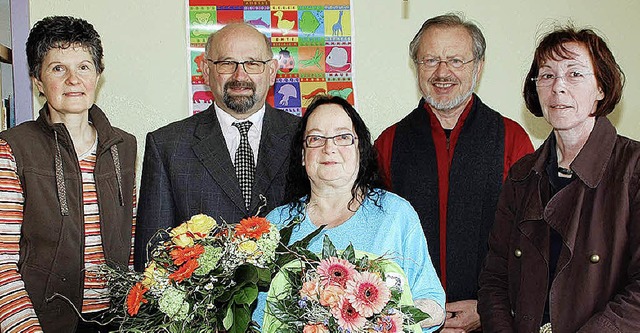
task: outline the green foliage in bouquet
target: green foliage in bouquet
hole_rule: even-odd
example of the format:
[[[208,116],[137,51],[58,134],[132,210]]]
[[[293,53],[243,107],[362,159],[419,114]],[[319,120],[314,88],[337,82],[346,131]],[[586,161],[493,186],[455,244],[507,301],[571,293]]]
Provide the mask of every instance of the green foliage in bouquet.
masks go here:
[[[291,256],[298,260],[288,260],[272,281],[267,302],[263,332],[303,333],[312,332],[318,333],[339,332],[376,332],[380,333],[403,332],[421,332],[418,322],[430,317],[414,306],[406,277],[400,267],[392,260],[357,251],[350,245],[343,251],[338,251],[327,236],[324,237],[321,256],[300,248]],[[321,230],[317,231],[305,238],[307,242]]]
[[[278,268],[299,257],[293,250],[297,249],[304,252],[311,239],[320,232],[322,228],[305,238],[287,247],[293,228],[301,221],[295,220],[281,230],[262,217],[253,217],[242,220],[234,226],[218,222],[206,215],[201,214],[194,216],[188,221],[173,229],[161,230],[169,239],[156,246],[151,253],[151,257],[144,272],[140,273],[125,269],[103,265],[101,269],[110,291],[112,306],[101,322],[119,323],[118,332],[141,333],[155,332],[186,333],[224,332],[232,333],[259,332],[257,324],[251,321],[252,310],[259,290],[267,290]]]
[[[259,288],[268,289],[275,265],[276,250],[280,244],[281,236],[277,228],[264,218],[254,217],[244,219],[234,226],[219,224],[211,216],[197,215],[178,227],[165,231],[170,238],[154,248],[144,273],[139,273],[104,267],[113,305],[108,314],[113,322],[120,322],[119,332],[146,332],[194,333],[215,332],[242,333],[249,331],[257,331],[257,326],[251,322],[251,308],[257,297]]]

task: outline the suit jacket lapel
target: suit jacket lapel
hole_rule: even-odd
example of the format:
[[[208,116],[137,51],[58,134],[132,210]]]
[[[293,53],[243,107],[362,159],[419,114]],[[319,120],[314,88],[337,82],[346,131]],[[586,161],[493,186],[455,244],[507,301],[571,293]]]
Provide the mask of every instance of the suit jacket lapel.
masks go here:
[[[194,135],[198,140],[192,147],[194,153],[214,180],[239,209],[240,208],[244,212],[245,208],[244,200],[241,193],[233,164],[230,157],[213,105],[203,112],[208,112],[207,117],[203,117],[201,123],[197,125]]]
[[[267,104],[266,107],[261,138],[255,178],[252,193],[252,200],[250,208],[250,212],[255,214],[258,208],[261,204],[259,197],[260,194],[265,195],[274,178],[287,159],[290,147],[290,143],[286,140],[286,136],[292,134],[287,132],[287,126],[283,126],[282,119],[278,116],[277,111]],[[268,212],[261,212],[264,214]]]

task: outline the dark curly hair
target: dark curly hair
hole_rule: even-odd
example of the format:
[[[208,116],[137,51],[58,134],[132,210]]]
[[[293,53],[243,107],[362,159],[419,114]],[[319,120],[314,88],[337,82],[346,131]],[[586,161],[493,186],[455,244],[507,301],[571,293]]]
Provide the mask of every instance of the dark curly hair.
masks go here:
[[[360,201],[364,198],[358,197],[358,193],[362,193],[373,200],[378,207],[380,191],[372,191],[376,188],[381,188],[381,183],[378,177],[377,155],[372,143],[370,133],[363,120],[353,106],[346,100],[340,97],[327,95],[318,95],[311,103],[303,116],[294,136],[290,153],[290,163],[287,178],[287,185],[285,193],[285,202],[292,205],[290,213],[296,215],[304,210],[304,205],[308,203],[311,190],[310,180],[302,163],[303,157],[305,133],[309,117],[320,105],[333,104],[340,106],[351,119],[357,140],[360,164],[357,176],[351,190],[352,196],[349,206],[355,201]],[[306,195],[306,202],[300,199]]]
[[[68,16],[53,16],[44,18],[36,23],[30,31],[26,44],[26,50],[30,76],[40,80],[42,63],[46,55],[50,50],[55,48],[64,49],[71,47],[80,46],[88,51],[91,55],[98,74],[102,73],[104,69],[103,58],[103,50],[100,37],[92,25],[85,20]]]
[[[594,74],[598,85],[604,93],[604,98],[598,102],[593,116],[603,116],[612,112],[621,99],[625,79],[622,71],[604,40],[591,29],[578,30],[572,26],[567,26],[556,29],[544,36],[536,49],[533,61],[524,83],[523,95],[528,110],[537,117],[543,116],[535,81],[532,80],[538,76],[540,66],[547,60],[552,59],[556,60],[573,58],[575,55],[565,47],[566,43],[574,42],[582,45],[588,50],[594,69]]]

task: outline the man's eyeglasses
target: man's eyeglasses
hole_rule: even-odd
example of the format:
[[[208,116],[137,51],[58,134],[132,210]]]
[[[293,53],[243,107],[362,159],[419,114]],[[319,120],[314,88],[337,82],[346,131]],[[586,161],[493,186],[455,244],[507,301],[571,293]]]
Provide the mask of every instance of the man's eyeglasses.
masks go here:
[[[240,62],[234,61],[216,61],[207,58],[206,60],[212,63],[215,67],[216,71],[220,74],[233,74],[237,69],[238,65],[242,65],[242,66],[246,73],[251,74],[259,74],[263,73],[265,69],[265,65],[271,60],[262,61],[258,60],[253,60]]]
[[[551,86],[557,78],[563,79],[566,84],[575,85],[579,84],[585,80],[586,76],[590,75],[594,75],[594,73],[585,73],[578,71],[571,71],[561,75],[556,75],[548,73],[541,74],[536,77],[530,79],[535,82],[537,87],[544,87]]]
[[[325,146],[327,140],[331,139],[335,145],[340,146],[349,146],[354,144],[356,138],[353,134],[349,133],[345,133],[343,134],[339,134],[331,137],[327,137],[318,135],[309,135],[305,137],[304,141],[306,148],[317,148]]]
[[[444,59],[430,58],[426,58],[420,61],[416,61],[416,64],[424,66],[428,68],[435,68],[441,63],[445,63],[449,68],[453,68],[457,69],[461,68],[465,65],[474,61],[476,59],[472,59],[467,61],[457,58]]]

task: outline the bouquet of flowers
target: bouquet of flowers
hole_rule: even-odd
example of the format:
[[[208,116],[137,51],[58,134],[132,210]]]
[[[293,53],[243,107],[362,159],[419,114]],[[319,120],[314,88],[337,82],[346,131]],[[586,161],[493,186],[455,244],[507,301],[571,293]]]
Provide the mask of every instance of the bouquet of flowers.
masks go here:
[[[168,231],[170,239],[160,244],[152,251],[150,260],[143,274],[129,271],[125,272],[105,267],[112,300],[116,305],[110,310],[121,322],[119,332],[243,332],[255,328],[251,323],[251,305],[257,298],[259,286],[267,287],[271,280],[271,274],[280,237],[278,229],[264,218],[254,217],[244,219],[234,226],[218,223],[211,217],[204,215],[196,215],[183,224]]]
[[[263,332],[301,332],[305,333],[352,332],[423,332],[417,322],[430,317],[414,306],[407,281],[401,268],[394,262],[383,257],[370,259],[370,255],[356,251],[350,245],[340,254],[326,235],[323,244],[323,250],[320,257],[308,251],[300,258],[285,265],[273,279],[267,300]]]

